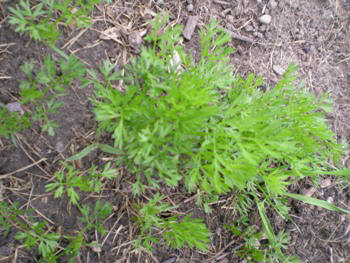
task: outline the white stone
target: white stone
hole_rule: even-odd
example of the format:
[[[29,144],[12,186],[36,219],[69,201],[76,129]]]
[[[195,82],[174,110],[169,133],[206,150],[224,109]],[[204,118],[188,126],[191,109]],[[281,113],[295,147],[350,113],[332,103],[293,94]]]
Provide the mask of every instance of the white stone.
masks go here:
[[[273,18],[269,15],[266,14],[261,16],[258,18],[258,21],[264,24],[270,24],[272,19]]]
[[[17,112],[21,114],[22,116],[25,113],[23,109],[19,103],[17,102],[13,102],[6,104],[6,108],[7,107],[9,112]]]
[[[187,11],[190,12],[191,12],[195,9],[194,8],[193,4],[189,4],[187,7]]]
[[[330,179],[324,179],[321,183],[321,185],[320,183],[321,188],[326,188],[330,186],[331,186],[332,183]]]
[[[277,65],[273,65],[273,71],[278,75],[283,75],[285,71],[281,66]]]
[[[278,5],[276,1],[274,0],[270,0],[269,4],[271,9],[275,9]]]

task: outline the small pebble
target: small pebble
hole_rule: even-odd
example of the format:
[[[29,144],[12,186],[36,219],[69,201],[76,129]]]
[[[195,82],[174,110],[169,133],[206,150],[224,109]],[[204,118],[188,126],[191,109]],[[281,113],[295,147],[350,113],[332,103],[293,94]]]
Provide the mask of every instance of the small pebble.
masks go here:
[[[302,195],[304,195],[310,197],[316,192],[316,188],[312,187],[308,188],[308,189],[306,188],[301,191]]]
[[[217,262],[220,263],[228,263],[229,262],[227,258],[225,258],[227,257],[223,258],[219,261]]]
[[[283,75],[285,71],[281,66],[277,65],[273,65],[273,71],[278,75]]]
[[[257,3],[260,4],[262,3],[262,0],[257,0]]]
[[[261,39],[264,37],[262,33],[258,32],[255,31],[253,34],[256,38]]]
[[[259,28],[260,31],[265,32],[267,28],[267,26],[263,24],[263,26],[262,24]]]
[[[172,263],[176,262],[177,258],[177,257],[174,256],[174,257],[169,258],[161,262],[162,263]]]
[[[62,152],[64,151],[65,146],[63,142],[59,140],[56,142],[55,149],[56,151],[61,153]]]
[[[96,243],[98,242],[93,242],[92,245],[92,249],[95,253],[99,253],[103,251],[102,250],[100,244]]]
[[[246,9],[247,8],[249,4],[249,0],[243,0],[243,7]]]
[[[187,0],[187,4],[192,4],[193,2],[193,0]]]
[[[332,198],[331,196],[327,198],[327,202],[329,203],[333,203],[334,200],[333,197]]]
[[[194,8],[193,4],[189,4],[187,7],[187,11],[190,12],[191,12],[195,9]]]
[[[234,17],[232,15],[228,15],[226,18],[229,23],[233,24],[234,22]]]
[[[245,31],[250,32],[254,30],[253,26],[249,25],[248,24],[245,28]]]
[[[263,15],[258,18],[258,21],[262,23],[263,24],[270,24],[272,19],[271,16],[266,14],[267,15]]]
[[[219,237],[221,235],[222,231],[223,230],[219,227],[216,229],[216,233]]]
[[[329,187],[332,183],[330,179],[326,179],[322,181],[320,185],[322,187],[320,188],[325,188]]]
[[[269,4],[271,9],[273,9],[277,8],[278,5],[276,1],[274,0],[270,0]]]
[[[18,102],[13,102],[6,104],[6,106],[9,112],[17,112],[21,114],[22,116],[25,113],[21,106]]]

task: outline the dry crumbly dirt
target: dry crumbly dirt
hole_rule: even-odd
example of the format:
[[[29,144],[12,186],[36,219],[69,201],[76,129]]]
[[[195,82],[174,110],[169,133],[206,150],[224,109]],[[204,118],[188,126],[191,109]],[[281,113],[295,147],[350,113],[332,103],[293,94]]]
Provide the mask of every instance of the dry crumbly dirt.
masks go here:
[[[64,35],[57,45],[67,52],[74,53],[89,66],[97,70],[105,58],[121,67],[139,52],[139,43],[133,35],[146,29],[146,21],[155,14],[165,11],[169,12],[173,24],[185,24],[189,15],[199,16],[198,26],[190,41],[182,41],[187,50],[195,56],[199,45],[198,27],[203,27],[212,18],[220,19],[222,28],[245,37],[250,41],[234,40],[229,44],[237,50],[231,59],[237,74],[245,75],[251,72],[262,76],[270,86],[275,85],[279,77],[276,73],[276,67],[284,69],[292,62],[298,64],[300,79],[306,87],[319,96],[328,91],[334,100],[334,113],[327,116],[339,140],[350,141],[350,0],[344,0],[200,0],[116,1],[109,5],[101,4],[91,16],[95,21],[91,29],[62,28]],[[29,130],[17,135],[18,147],[8,140],[0,139],[0,175],[15,171],[43,158],[47,159],[35,166],[0,180],[0,197],[7,201],[19,201],[24,207],[34,209],[37,218],[49,221],[55,231],[61,231],[65,234],[74,234],[79,226],[77,209],[69,206],[66,198],[55,200],[51,194],[45,193],[45,183],[60,166],[60,162],[93,142],[96,127],[87,98],[92,92],[91,88],[80,89],[78,85],[73,85],[64,99],[65,106],[56,117],[60,124],[53,138],[41,133],[38,124]],[[198,208],[190,195],[184,196],[179,189],[163,188],[169,202],[182,203],[177,210],[182,214],[192,213],[205,219],[213,235],[211,251],[204,253],[187,249],[175,250],[167,248],[164,243],[158,243],[152,252],[138,251],[131,245],[138,232],[130,219],[135,215],[131,203],[145,201],[145,197],[135,198],[130,191],[131,175],[120,167],[118,180],[106,186],[100,196],[83,195],[82,200],[91,206],[98,198],[113,204],[113,213],[103,224],[110,231],[99,253],[90,248],[84,248],[78,262],[163,262],[176,256],[176,262],[244,262],[235,255],[234,249],[242,243],[225,229],[223,225],[233,220],[229,207],[232,196],[223,196],[213,207],[213,214],[207,215]],[[350,216],[291,201],[291,214],[294,222],[285,222],[273,215],[272,222],[276,230],[288,229],[293,237],[287,253],[296,254],[304,263],[350,262]],[[0,102],[7,103],[18,99],[18,84],[24,76],[19,67],[28,60],[39,66],[47,53],[58,59],[47,47],[15,32],[7,23],[8,7],[18,1],[0,1]],[[0,236],[0,262],[37,262],[36,251],[26,251],[14,238],[15,232],[11,231],[7,238]],[[343,208],[350,209],[350,191],[347,185],[337,183],[333,178],[331,184],[316,191],[312,196],[331,201]],[[109,157],[100,152],[93,152],[81,163],[74,164],[81,169],[86,169],[93,163],[98,164]],[[291,188],[295,192],[305,192],[311,186],[311,182],[304,180]],[[267,25],[261,24],[257,19],[264,14],[271,14],[271,23]],[[92,233],[87,233],[86,239],[90,241],[101,241]],[[109,36],[100,33],[114,27],[116,34]],[[350,166],[350,160],[347,154],[343,160],[346,167]],[[256,221],[257,213],[251,213],[251,222]],[[193,8],[188,6],[192,2]]]

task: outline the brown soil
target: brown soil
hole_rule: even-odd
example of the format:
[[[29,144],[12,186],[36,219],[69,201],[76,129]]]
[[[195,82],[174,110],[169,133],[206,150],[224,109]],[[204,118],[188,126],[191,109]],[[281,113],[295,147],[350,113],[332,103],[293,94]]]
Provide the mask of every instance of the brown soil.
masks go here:
[[[232,59],[237,74],[246,75],[249,71],[261,75],[271,87],[277,82],[276,66],[285,69],[293,61],[299,66],[300,80],[317,96],[329,91],[334,100],[334,113],[328,118],[339,140],[350,142],[349,108],[350,104],[350,0],[204,0],[139,1],[115,1],[109,5],[100,5],[93,15],[95,22],[91,28],[85,32],[74,28],[64,28],[64,35],[57,45],[67,52],[73,52],[89,66],[97,70],[105,58],[122,66],[138,53],[138,48],[129,33],[142,31],[147,20],[154,13],[168,11],[173,22],[185,25],[189,15],[199,16],[198,26],[202,27],[212,18],[218,18],[225,29],[250,39],[246,41],[234,39],[230,44],[237,50]],[[41,132],[39,126],[35,125],[29,130],[17,135],[18,147],[9,140],[0,139],[0,175],[15,171],[43,158],[47,160],[30,168],[0,180],[0,199],[20,202],[24,207],[33,209],[37,217],[49,221],[54,229],[65,234],[74,234],[79,227],[79,211],[68,205],[68,199],[54,199],[52,194],[45,193],[45,183],[60,166],[60,162],[93,142],[96,125],[87,99],[92,90],[88,88],[82,89],[73,85],[69,90],[69,95],[63,98],[65,106],[56,117],[60,125],[53,138]],[[208,253],[200,253],[189,249],[175,250],[167,248],[164,243],[157,244],[152,252],[137,251],[133,246],[137,231],[131,220],[133,216],[132,203],[145,201],[144,197],[136,198],[130,192],[131,175],[119,167],[120,177],[110,185],[106,186],[100,196],[81,196],[85,203],[92,205],[98,198],[113,204],[113,213],[103,224],[110,232],[99,253],[88,247],[82,251],[79,262],[175,262],[166,260],[176,256],[176,262],[245,262],[235,255],[235,248],[242,243],[226,230],[223,225],[232,221],[231,211],[225,208],[231,197],[223,197],[213,207],[213,214],[207,215],[195,205],[194,200],[184,203],[190,196],[183,196],[175,189],[164,188],[164,193],[176,203],[182,203],[178,210],[184,213],[192,213],[205,219],[213,234],[212,247]],[[288,253],[295,254],[304,262],[344,262],[350,262],[350,216],[291,201],[292,222],[285,222],[275,216],[271,217],[276,230],[288,229],[293,236]],[[16,32],[7,22],[7,7],[16,1],[0,1],[0,102],[7,104],[18,98],[19,84],[24,75],[19,68],[28,59],[37,66],[41,64],[46,54],[56,55],[46,47]],[[29,252],[14,239],[15,231],[11,231],[7,238],[0,236],[0,262],[38,262],[35,250]],[[350,208],[350,188],[333,180],[331,184],[316,191],[313,197],[331,201],[344,208]],[[93,163],[98,164],[106,156],[100,152],[94,152],[84,159],[79,169],[86,169]],[[186,48],[195,55],[198,48],[199,38],[197,29],[190,41],[183,41]],[[105,40],[100,38],[101,32],[115,26],[119,33],[115,39]],[[301,192],[312,185],[306,180],[294,186],[294,192]],[[264,14],[272,15],[271,24],[261,24],[257,19]],[[97,241],[94,233],[87,233],[86,240]],[[348,155],[343,157],[345,166],[350,166]],[[258,214],[252,213],[251,222]],[[188,5],[193,1],[193,11]]]

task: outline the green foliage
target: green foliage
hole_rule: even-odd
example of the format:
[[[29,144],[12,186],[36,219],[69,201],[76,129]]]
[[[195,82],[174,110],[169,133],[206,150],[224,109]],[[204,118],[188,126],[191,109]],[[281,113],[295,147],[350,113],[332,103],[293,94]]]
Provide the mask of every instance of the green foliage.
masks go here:
[[[71,263],[75,262],[75,257],[79,256],[81,251],[82,247],[86,245],[85,241],[84,240],[83,232],[81,231],[75,236],[65,236],[66,239],[70,242],[68,246],[65,248],[64,253],[66,255],[69,257],[69,262]]]
[[[166,241],[168,246],[175,248],[182,248],[185,244],[192,248],[197,248],[203,251],[208,251],[208,245],[210,242],[210,233],[208,229],[204,223],[202,219],[197,218],[193,218],[189,215],[187,215],[181,220],[179,220],[178,216],[173,216],[166,220],[165,227],[166,231],[164,232],[163,237]]]
[[[11,136],[15,133],[27,128],[31,126],[28,116],[28,114],[20,115],[16,112],[9,112],[6,106],[0,103],[0,137],[10,138],[8,137]]]
[[[10,230],[12,225],[16,225],[23,226],[22,222],[18,220],[18,216],[24,214],[24,211],[19,209],[18,207],[18,203],[9,204],[9,203],[2,201],[0,201],[0,224],[3,230],[2,236],[6,237],[7,236]]]
[[[208,249],[210,233],[203,221],[197,218],[195,219],[190,216],[192,215],[186,215],[180,222],[178,216],[174,216],[167,218],[162,217],[161,214],[175,208],[166,203],[160,201],[164,198],[157,193],[148,203],[138,208],[139,209],[138,214],[135,220],[140,229],[140,233],[135,244],[136,247],[143,246],[148,250],[152,250],[152,243],[158,243],[159,239],[153,235],[155,231],[162,231],[162,237],[165,239],[168,246],[170,245],[174,248],[182,248],[185,244],[192,248],[195,247],[205,251]]]
[[[307,176],[315,177],[314,170],[325,170],[329,157],[338,162],[342,151],[326,123],[322,109],[328,109],[327,98],[318,99],[301,88],[294,88],[296,66],[291,65],[275,87],[264,92],[258,88],[262,83],[262,79],[250,74],[247,78],[233,77],[231,68],[228,64],[228,56],[233,50],[223,46],[231,38],[218,30],[214,21],[201,34],[201,56],[196,66],[190,55],[186,55],[183,49],[176,45],[181,31],[179,27],[166,27],[163,34],[158,33],[166,18],[154,24],[154,29],[146,39],[153,45],[142,49],[140,58],[133,61],[126,68],[124,77],[112,72],[113,66],[105,63],[101,70],[106,79],[102,85],[96,81],[95,113],[101,129],[112,133],[115,147],[125,152],[124,161],[138,177],[133,191],[137,194],[144,188],[140,178],[145,177],[150,185],[158,188],[160,179],[171,186],[176,186],[179,181],[183,179],[189,192],[200,188],[210,195],[227,193],[233,189],[244,191],[262,191],[268,199],[276,199],[285,195],[287,185],[299,178]],[[126,82],[125,92],[112,88],[113,80],[122,79]],[[181,57],[182,68],[173,65],[174,51]]]
[[[100,130],[106,130],[112,133],[115,141],[115,147],[125,152],[124,159],[130,170],[137,174],[137,182],[134,187],[135,193],[139,193],[143,188],[140,176],[144,176],[149,184],[155,187],[159,187],[159,179],[164,180],[168,185],[175,186],[182,178],[180,171],[181,167],[193,166],[191,158],[198,150],[208,124],[208,120],[219,112],[219,101],[220,95],[219,88],[226,88],[232,81],[231,67],[225,64],[229,58],[225,55],[231,50],[223,50],[220,45],[230,40],[228,36],[221,34],[212,44],[206,32],[202,32],[202,58],[197,67],[191,58],[187,56],[182,48],[175,45],[178,40],[181,30],[180,26],[166,28],[162,35],[157,35],[158,23],[153,31],[146,39],[155,43],[159,43],[160,49],[155,46],[151,48],[142,48],[141,55],[138,60],[134,59],[131,64],[126,66],[125,77],[112,72],[113,66],[105,62],[101,70],[105,78],[103,85],[95,81],[96,95],[94,102],[96,106],[95,113],[100,125]],[[184,69],[182,73],[174,69],[172,59],[175,51],[180,55],[184,65]],[[113,80],[124,79],[127,84],[125,93],[112,88]],[[216,24],[211,24],[209,30],[213,30]],[[218,45],[217,50],[210,49],[214,45]]]
[[[29,104],[34,107],[34,111],[31,115],[31,118],[42,123],[41,127],[43,131],[47,131],[49,135],[53,136],[55,133],[54,128],[58,127],[58,124],[50,119],[50,115],[57,113],[59,108],[63,106],[63,104],[58,98],[65,95],[65,88],[72,84],[73,80],[82,80],[85,73],[85,67],[73,54],[66,59],[61,59],[58,66],[55,61],[50,56],[46,56],[43,67],[39,71],[33,72],[34,66],[31,62],[26,62],[21,68],[28,78],[21,81],[20,87],[21,103],[25,104]]]
[[[9,23],[16,26],[15,31],[18,32],[23,32],[28,34],[35,40],[43,41],[49,44],[53,44],[60,36],[59,24],[63,24],[67,26],[74,24],[81,28],[91,26],[91,21],[88,14],[93,10],[94,6],[100,2],[100,0],[78,0],[74,1],[70,0],[44,0],[36,1],[20,0],[20,4],[14,8],[10,7],[9,9],[12,14],[9,19]]]
[[[202,204],[206,211],[211,211],[207,202],[233,190],[241,201],[234,208],[243,216],[247,216],[247,210],[254,203],[261,204],[262,200],[272,207],[284,218],[288,217],[289,209],[286,202],[288,185],[308,176],[315,180],[317,175],[314,171],[325,172],[329,168],[327,164],[330,159],[337,165],[342,153],[342,147],[336,142],[335,137],[326,122],[324,112],[331,109],[330,99],[326,95],[318,99],[303,88],[295,86],[296,66],[291,64],[274,89],[269,87],[265,92],[259,88],[263,83],[262,79],[250,73],[247,77],[233,76],[231,67],[228,62],[232,50],[224,45],[230,41],[230,37],[219,29],[215,20],[200,32],[201,40],[201,48],[198,63],[177,44],[181,31],[181,26],[165,26],[168,16],[158,17],[153,22],[153,31],[145,38],[150,44],[142,48],[140,56],[125,67],[124,74],[113,72],[114,65],[105,62],[101,69],[104,79],[103,83],[98,82],[95,72],[89,72],[94,79],[96,96],[92,99],[95,105],[94,111],[99,125],[99,131],[108,131],[114,140],[114,147],[123,152],[119,161],[127,166],[136,176],[133,192],[138,195],[145,190],[146,184],[159,189],[161,181],[175,187],[182,180],[189,192],[197,191],[198,203]],[[167,204],[155,205],[160,200],[158,195],[150,203],[141,209],[141,235],[145,240],[136,242],[150,249],[151,243],[158,240],[151,235],[153,228],[166,230],[166,223],[158,214],[171,208]],[[264,206],[258,205],[265,231],[279,258],[285,258],[273,232],[268,227],[270,223],[264,215]],[[125,85],[122,90],[113,87],[116,80],[122,80]],[[170,240],[167,242],[176,247],[182,244]]]
[[[82,215],[80,219],[83,226],[79,231],[77,235],[73,236],[65,235],[61,236],[50,229],[46,221],[40,222],[35,221],[31,214],[26,211],[19,209],[17,203],[10,205],[8,202],[0,201],[0,218],[1,234],[5,237],[7,236],[12,227],[21,229],[16,233],[15,238],[23,241],[27,249],[37,248],[42,261],[39,262],[57,262],[57,259],[64,255],[68,256],[70,262],[75,262],[75,258],[80,255],[81,249],[85,246],[96,246],[96,244],[87,242],[84,237],[84,234],[89,231],[96,231],[103,235],[107,232],[103,225],[104,219],[112,213],[112,206],[108,203],[102,203],[99,201],[96,202],[93,211],[86,205],[80,206],[78,205]],[[63,251],[59,252],[58,248],[60,240],[65,240],[69,242],[69,245],[65,247]],[[28,226],[21,218],[21,216],[28,216],[29,222]],[[104,173],[108,173],[111,169],[104,169]],[[107,163],[106,167],[109,167]]]
[[[82,150],[76,154],[68,158],[67,161],[72,161],[81,159],[88,155],[91,152],[97,149],[99,149],[104,152],[106,153],[113,154],[121,154],[123,153],[119,150],[109,145],[105,144],[98,143],[94,143],[89,145]]]
[[[29,251],[33,247],[38,247],[39,254],[43,256],[44,259],[51,260],[55,259],[54,254],[58,245],[58,241],[61,236],[55,233],[51,233],[46,231],[46,222],[35,222],[30,225],[29,229],[23,232],[16,233],[16,239],[20,240],[24,238],[24,243]]]
[[[236,236],[244,240],[244,245],[234,252],[235,254],[244,259],[248,262],[262,262],[271,263],[275,262],[294,263],[299,263],[301,262],[297,257],[293,256],[284,256],[280,249],[287,249],[289,244],[291,240],[289,235],[283,231],[279,232],[277,236],[273,235],[273,241],[269,240],[264,240],[264,232],[257,231],[256,226],[248,225],[248,222],[240,223],[234,223],[224,226]]]
[[[72,204],[77,205],[80,198],[79,194],[75,191],[78,189],[84,191],[100,193],[102,186],[102,179],[113,179],[116,175],[116,169],[110,167],[110,163],[106,164],[102,172],[98,172],[94,165],[89,169],[87,175],[83,175],[81,171],[77,170],[72,166],[63,162],[62,165],[68,170],[65,174],[64,170],[60,172],[56,171],[55,176],[58,181],[53,183],[47,184],[46,189],[47,192],[55,190],[54,198],[57,198],[62,196],[64,192],[66,192]]]
[[[82,216],[80,219],[85,225],[83,229],[85,230],[83,231],[89,231],[93,229],[95,229],[100,233],[105,235],[106,231],[102,226],[103,220],[108,216],[109,216],[112,210],[112,206],[108,203],[103,204],[99,201],[98,200],[95,204],[94,210],[90,212],[90,208],[86,205],[83,205],[80,209]]]

